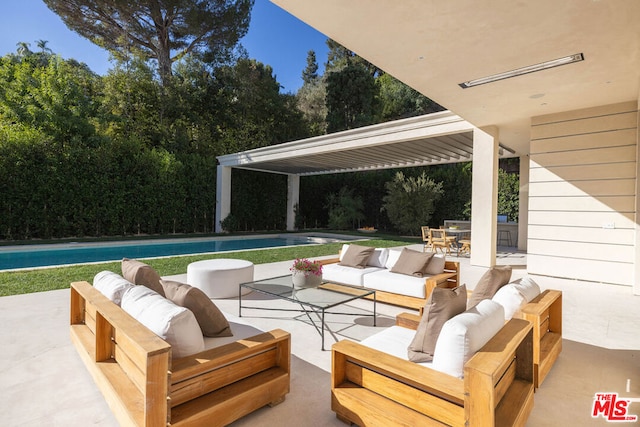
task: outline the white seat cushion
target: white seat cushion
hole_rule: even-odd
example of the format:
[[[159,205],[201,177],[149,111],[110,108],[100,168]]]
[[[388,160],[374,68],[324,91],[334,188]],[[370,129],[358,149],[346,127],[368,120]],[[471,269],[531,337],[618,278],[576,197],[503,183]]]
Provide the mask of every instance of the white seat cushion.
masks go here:
[[[426,277],[416,277],[398,273],[394,273],[387,270],[381,270],[364,275],[363,280],[364,287],[375,290],[390,292],[420,298],[426,298],[426,294],[425,285]]]
[[[432,364],[432,368],[455,377],[463,378],[464,372],[464,364],[494,336],[504,325],[504,310],[501,305],[491,300],[485,299],[472,308],[448,320],[443,326],[437,341]]]
[[[323,280],[355,286],[363,286],[363,277],[369,273],[380,271],[384,269],[377,267],[366,267],[362,269],[346,266],[339,265],[335,263],[333,264],[328,264],[323,266],[322,277],[323,275]]]
[[[252,325],[242,318],[229,313],[223,312],[224,317],[227,319],[233,336],[213,337],[204,337],[204,345],[205,349],[209,349],[217,347],[237,341],[246,339],[264,332],[264,331]]]
[[[197,353],[204,349],[204,341],[200,327],[193,313],[186,308],[177,305],[145,286],[134,286],[126,291],[122,298],[122,308],[134,318],[172,346],[172,355],[174,359]]]
[[[364,339],[361,344],[373,349],[395,356],[404,360],[408,360],[407,348],[411,343],[415,335],[416,331],[411,329],[398,326],[392,326],[381,331]],[[416,363],[423,366],[431,366],[431,362]]]

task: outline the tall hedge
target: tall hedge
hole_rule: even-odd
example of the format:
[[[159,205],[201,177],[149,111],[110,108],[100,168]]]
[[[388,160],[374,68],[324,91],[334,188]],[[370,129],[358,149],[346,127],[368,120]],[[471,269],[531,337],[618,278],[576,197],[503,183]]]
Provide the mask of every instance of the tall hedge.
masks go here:
[[[0,142],[0,239],[21,239],[171,233],[211,232],[214,225],[216,159],[196,155],[183,155],[179,157],[157,148],[151,149],[132,141],[121,143],[106,139],[95,148],[73,147],[62,149],[57,145],[45,142],[5,139]]]

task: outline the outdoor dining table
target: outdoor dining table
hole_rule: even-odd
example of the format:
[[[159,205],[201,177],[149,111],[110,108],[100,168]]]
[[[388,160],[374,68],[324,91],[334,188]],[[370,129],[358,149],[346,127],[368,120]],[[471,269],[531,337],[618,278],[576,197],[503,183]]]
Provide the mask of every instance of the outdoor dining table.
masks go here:
[[[452,236],[456,238],[455,244],[458,252],[459,252],[460,248],[460,246],[459,241],[465,238],[470,239],[471,230],[469,229],[460,229],[444,228],[445,231],[448,236]]]

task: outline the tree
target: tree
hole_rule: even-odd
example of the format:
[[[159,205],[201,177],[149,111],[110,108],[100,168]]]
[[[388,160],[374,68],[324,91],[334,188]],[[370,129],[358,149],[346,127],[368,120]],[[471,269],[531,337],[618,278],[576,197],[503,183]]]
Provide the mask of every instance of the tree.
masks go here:
[[[317,78],[309,82],[305,82],[295,95],[297,108],[302,112],[307,123],[312,136],[322,135],[326,133],[327,128],[326,115],[327,117],[326,94],[326,81],[322,78]]]
[[[233,66],[224,66],[215,71],[220,100],[220,116],[217,123],[226,147],[226,154],[276,144],[308,136],[302,115],[295,107],[295,99],[293,95],[280,93],[280,85],[275,78],[271,67],[253,59],[241,59]]]
[[[406,177],[402,172],[398,172],[393,180],[384,184],[387,192],[383,199],[383,208],[386,212],[392,224],[402,233],[413,235],[417,234],[422,226],[428,224],[431,217],[436,207],[436,203],[443,194],[442,183],[437,183],[428,177],[424,171],[419,177]]]
[[[378,104],[380,108],[378,115],[380,122],[383,122],[421,115],[444,110],[444,108],[387,73],[384,73],[376,79],[379,90],[379,100]]]
[[[503,169],[498,169],[498,201],[497,205],[498,213],[507,215],[509,221],[518,221],[519,209],[519,178],[518,174],[505,172]]]
[[[377,90],[374,78],[362,64],[349,64],[340,70],[330,72],[327,77],[326,99],[327,111],[327,132],[334,132],[358,127],[374,123],[374,115]]]
[[[44,0],[48,7],[62,18],[66,25],[72,30],[96,44],[117,54],[127,56],[132,48],[146,60],[157,60],[158,71],[163,85],[167,85],[172,74],[172,63],[190,53],[199,54],[208,63],[224,62],[238,42],[247,32],[250,20],[250,11],[253,5],[253,0],[150,0],[128,1],[98,0]]]
[[[338,71],[349,65],[357,64],[365,68],[371,77],[377,77],[382,72],[379,68],[337,42],[331,39],[327,39],[327,45],[329,48],[328,57],[325,69],[328,72]]]
[[[327,202],[326,207],[328,210],[329,219],[328,226],[332,229],[343,229],[356,228],[360,221],[364,219],[363,208],[363,199],[359,196],[355,196],[353,190],[345,186],[340,189],[339,193],[332,193],[327,196]]]
[[[100,102],[100,79],[83,64],[73,61],[66,61],[56,55],[51,55],[43,62],[39,54],[32,54],[17,59],[8,55],[0,59],[0,119],[6,122],[20,124],[39,130],[62,146],[76,141],[87,145],[90,139],[95,133],[94,121],[97,115]]]
[[[309,50],[307,56],[307,63],[306,67],[303,71],[302,75],[303,83],[308,84],[313,82],[318,79],[318,73],[317,75],[318,67],[315,51]]]

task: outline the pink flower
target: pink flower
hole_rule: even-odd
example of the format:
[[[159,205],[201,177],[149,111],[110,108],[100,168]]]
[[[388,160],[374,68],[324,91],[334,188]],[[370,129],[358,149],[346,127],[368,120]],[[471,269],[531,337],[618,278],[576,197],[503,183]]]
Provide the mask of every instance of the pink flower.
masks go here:
[[[305,258],[306,259],[294,259],[293,266],[289,269],[293,272],[298,271],[304,272],[304,275],[307,276],[312,274],[318,276],[322,276],[322,263],[315,261],[311,261]]]

